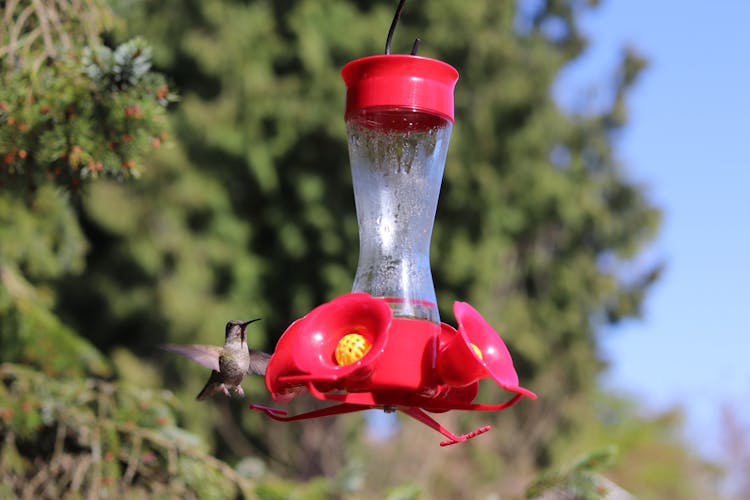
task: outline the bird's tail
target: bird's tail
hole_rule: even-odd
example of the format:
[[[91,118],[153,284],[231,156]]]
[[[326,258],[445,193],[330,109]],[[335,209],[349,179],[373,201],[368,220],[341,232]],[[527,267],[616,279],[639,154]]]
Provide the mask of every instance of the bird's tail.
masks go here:
[[[197,400],[204,400],[212,396],[216,393],[221,390],[222,384],[215,380],[213,374],[212,375],[204,387],[196,397]]]

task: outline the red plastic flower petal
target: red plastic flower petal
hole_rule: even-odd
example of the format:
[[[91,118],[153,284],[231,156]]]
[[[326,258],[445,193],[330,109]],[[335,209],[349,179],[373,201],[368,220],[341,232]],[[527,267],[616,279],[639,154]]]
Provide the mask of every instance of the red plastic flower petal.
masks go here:
[[[535,399],[536,395],[532,392],[518,385],[518,378],[509,351],[498,334],[472,306],[465,302],[454,302],[454,313],[458,323],[458,337],[449,340],[444,349],[445,355],[442,363],[439,354],[438,359],[438,367],[443,366],[442,371],[446,373],[455,385],[467,384],[489,376],[504,389]],[[458,361],[463,359],[463,367]]]
[[[266,383],[274,399],[283,401],[291,399],[304,390],[308,383],[315,382],[335,388],[338,383],[365,378],[371,373],[374,360],[382,353],[388,338],[388,331],[392,317],[391,309],[385,302],[363,293],[353,293],[343,295],[314,309],[289,327],[280,338],[267,370]],[[369,350],[359,359],[349,364],[339,364],[335,358],[335,352],[338,344],[344,336],[352,333],[360,335],[369,346]]]
[[[266,384],[275,401],[287,401],[308,390],[316,399],[334,401],[338,404],[295,416],[285,416],[286,411],[255,405],[250,406],[279,421],[295,421],[375,408],[401,411],[449,437],[441,446],[464,441],[489,430],[487,425],[465,435],[452,434],[424,412],[440,413],[453,409],[480,411],[498,411],[513,405],[525,396],[536,400],[534,393],[518,385],[518,378],[508,351],[498,334],[473,307],[463,302],[454,303],[454,312],[458,322],[458,330],[444,323],[439,326],[429,321],[394,317],[387,301],[362,293],[351,293],[339,297],[314,309],[289,327],[280,338],[266,371]],[[495,404],[472,403],[478,392],[478,380],[489,377],[504,389],[515,393],[508,401]]]

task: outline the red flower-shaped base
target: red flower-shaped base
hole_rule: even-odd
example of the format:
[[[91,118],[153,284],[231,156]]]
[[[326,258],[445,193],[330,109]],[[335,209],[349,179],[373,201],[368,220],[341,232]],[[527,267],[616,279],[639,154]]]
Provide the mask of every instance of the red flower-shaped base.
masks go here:
[[[257,405],[250,407],[264,412],[273,419],[287,422],[377,408],[387,411],[399,410],[436,430],[448,438],[441,447],[466,440],[491,429],[486,426],[464,435],[454,435],[424,412],[443,412],[453,409],[484,411],[501,410],[514,404],[524,396],[537,399],[534,393],[520,386],[509,352],[495,330],[468,303],[456,302],[453,306],[459,330],[445,324],[438,325],[428,321],[394,317],[385,299],[375,298],[365,293],[351,293],[339,297],[316,308],[290,326],[279,340],[266,372],[266,385],[275,401],[287,401],[308,390],[317,399],[335,401],[339,404],[292,417],[286,417],[286,411]],[[498,404],[478,404],[472,402],[477,395],[479,379],[491,378],[502,388],[515,394],[509,400]],[[358,349],[355,358],[344,358],[346,365],[336,353],[342,338],[355,333],[361,345],[367,345],[369,349]]]

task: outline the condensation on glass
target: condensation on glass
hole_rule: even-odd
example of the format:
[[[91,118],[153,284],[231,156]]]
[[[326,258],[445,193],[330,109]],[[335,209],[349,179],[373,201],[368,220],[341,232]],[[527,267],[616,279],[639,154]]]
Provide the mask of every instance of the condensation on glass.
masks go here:
[[[438,115],[405,108],[376,107],[361,110],[348,116],[347,125],[350,159],[359,229],[360,251],[353,292],[364,292],[387,300],[396,316],[428,320],[436,323],[440,322],[429,258],[430,243],[452,126],[451,120]]]

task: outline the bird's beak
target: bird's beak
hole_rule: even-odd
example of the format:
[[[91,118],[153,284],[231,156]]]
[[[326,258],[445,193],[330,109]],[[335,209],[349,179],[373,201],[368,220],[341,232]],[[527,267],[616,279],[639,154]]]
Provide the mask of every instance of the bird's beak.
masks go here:
[[[241,328],[241,338],[243,342],[246,340],[246,327],[250,324],[252,323],[260,320],[260,318],[256,318],[240,324]]]
[[[250,324],[257,321],[260,321],[261,318],[255,318],[257,319],[253,319],[246,322],[241,323],[243,330]]]

